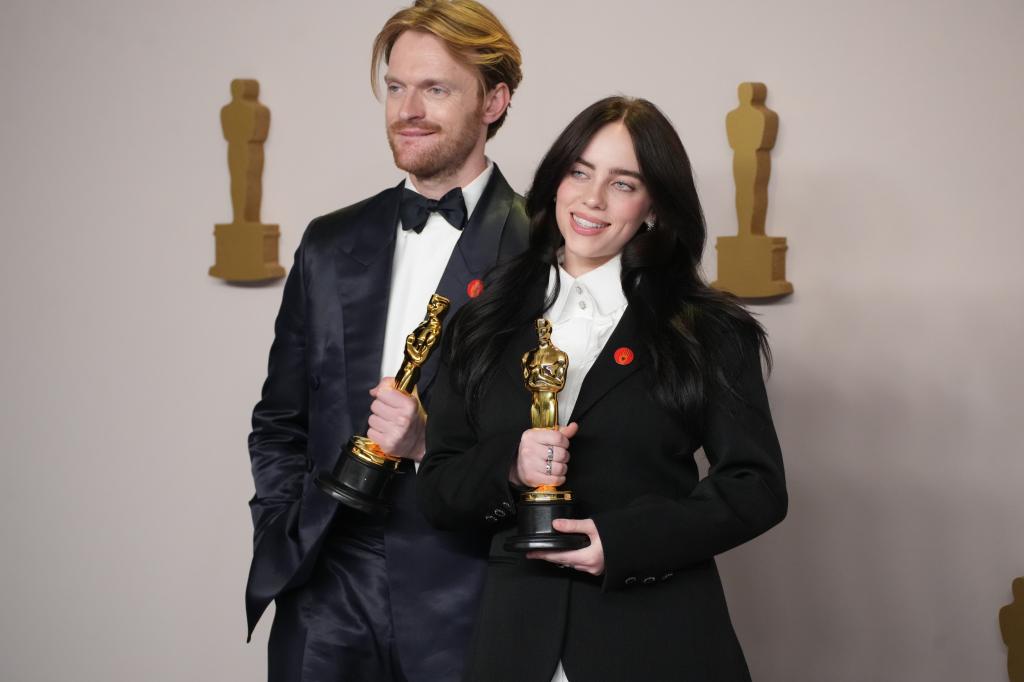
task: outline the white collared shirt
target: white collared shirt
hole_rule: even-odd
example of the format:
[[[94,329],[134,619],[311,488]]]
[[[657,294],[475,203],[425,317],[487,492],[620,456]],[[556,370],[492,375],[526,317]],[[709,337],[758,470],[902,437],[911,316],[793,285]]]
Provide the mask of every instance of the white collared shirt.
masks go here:
[[[462,232],[449,224],[446,219],[437,213],[431,213],[422,231],[403,230],[400,219],[397,227],[391,283],[380,373],[380,377],[396,375],[403,359],[406,338],[425,317],[429,298],[435,293],[453,250]],[[467,212],[467,222],[472,215],[493,172],[493,164],[488,158],[485,170],[462,189]],[[406,188],[416,192],[410,176],[405,183]]]
[[[559,424],[563,426],[567,425],[578,398],[584,379],[603,349],[627,306],[627,300],[621,288],[621,253],[604,264],[575,279],[560,266],[551,268],[547,293],[553,290],[555,278],[559,279],[560,289],[558,297],[546,314],[552,325],[552,343],[568,355],[569,361],[564,388],[558,395]],[[569,682],[560,660],[551,682]]]
[[[546,314],[552,325],[552,343],[568,355],[569,362],[564,389],[558,394],[559,420],[561,426],[566,425],[578,398],[585,376],[600,354],[627,306],[627,300],[621,288],[621,253],[604,264],[575,279],[560,266],[553,268],[549,276],[548,293],[553,290],[556,275],[559,279],[560,289],[558,297]]]

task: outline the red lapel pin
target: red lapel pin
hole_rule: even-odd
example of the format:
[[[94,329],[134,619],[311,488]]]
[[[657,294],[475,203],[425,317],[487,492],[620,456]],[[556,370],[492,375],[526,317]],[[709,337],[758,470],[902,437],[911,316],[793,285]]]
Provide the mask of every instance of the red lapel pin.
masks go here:
[[[634,353],[629,347],[621,347],[614,351],[613,357],[616,363],[623,366],[631,364],[634,358]]]
[[[473,279],[467,286],[467,293],[470,298],[476,298],[482,293],[484,288],[483,283],[480,279]]]

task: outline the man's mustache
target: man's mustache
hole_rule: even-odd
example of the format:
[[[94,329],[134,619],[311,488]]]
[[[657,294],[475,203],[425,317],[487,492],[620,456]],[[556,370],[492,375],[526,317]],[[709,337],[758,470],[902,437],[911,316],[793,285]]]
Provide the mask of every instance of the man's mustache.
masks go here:
[[[435,133],[441,130],[440,126],[427,123],[420,123],[412,124],[399,122],[389,125],[389,131],[393,134],[399,134],[405,131],[409,130],[428,133]]]

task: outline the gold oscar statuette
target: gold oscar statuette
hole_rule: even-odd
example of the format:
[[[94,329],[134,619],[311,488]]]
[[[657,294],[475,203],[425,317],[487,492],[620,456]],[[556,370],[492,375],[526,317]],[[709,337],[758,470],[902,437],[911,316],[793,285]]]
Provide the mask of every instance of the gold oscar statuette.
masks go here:
[[[387,484],[398,468],[402,459],[386,452],[369,437],[356,435],[349,440],[332,472],[320,471],[316,480],[318,487],[327,494],[346,505],[368,514],[381,514],[389,509],[383,494]],[[442,330],[442,321],[449,308],[450,300],[438,294],[433,294],[428,304],[426,317],[406,339],[404,358],[395,378],[395,389],[409,395],[413,393],[422,368],[440,339]]]
[[[559,533],[552,528],[551,523],[555,518],[572,518],[572,492],[549,485],[543,485],[521,494],[518,510],[518,534],[508,538],[503,545],[507,551],[526,551],[540,549],[566,550],[582,548],[589,544],[589,538],[584,534]],[[531,396],[531,428],[558,430],[559,422],[557,394],[564,388],[569,362],[568,355],[551,342],[551,323],[545,319],[537,319],[536,324],[539,347],[524,354],[521,360],[525,385]]]

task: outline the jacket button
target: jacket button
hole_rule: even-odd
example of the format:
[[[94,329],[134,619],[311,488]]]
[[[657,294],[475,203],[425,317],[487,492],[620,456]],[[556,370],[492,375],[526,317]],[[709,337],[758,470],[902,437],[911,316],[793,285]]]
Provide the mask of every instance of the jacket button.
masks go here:
[[[496,517],[490,514],[489,514],[485,516],[485,520],[492,523],[497,521]]]
[[[318,390],[320,386],[320,377],[315,375],[310,377],[310,385],[313,390]]]
[[[625,584],[628,585],[632,585],[636,583],[638,579],[634,576],[630,576],[625,579]]]
[[[668,580],[673,577],[674,573],[672,572],[666,572],[661,578],[662,582]]]
[[[493,513],[499,518],[505,518],[507,515],[505,511],[500,508],[496,508]]]
[[[656,582],[656,578],[652,576],[648,576],[643,578],[642,583],[646,585],[646,584],[650,584]]]

